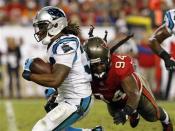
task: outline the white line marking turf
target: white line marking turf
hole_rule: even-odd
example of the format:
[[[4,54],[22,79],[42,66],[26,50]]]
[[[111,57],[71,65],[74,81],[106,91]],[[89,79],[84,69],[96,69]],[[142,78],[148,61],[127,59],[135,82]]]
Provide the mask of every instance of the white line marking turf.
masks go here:
[[[5,103],[6,109],[7,118],[8,122],[8,131],[18,131],[16,124],[15,116],[12,104],[10,101],[6,101]]]

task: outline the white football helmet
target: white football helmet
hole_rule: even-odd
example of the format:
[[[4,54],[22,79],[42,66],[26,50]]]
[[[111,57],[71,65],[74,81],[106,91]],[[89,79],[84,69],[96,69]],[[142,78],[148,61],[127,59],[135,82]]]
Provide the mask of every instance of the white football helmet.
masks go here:
[[[44,45],[48,45],[51,41],[51,39],[63,30],[68,24],[66,16],[63,10],[60,9],[56,7],[50,6],[49,6],[42,8],[36,15],[36,16],[33,21],[33,26],[35,30],[34,38],[35,36],[35,38],[39,43],[41,40]]]

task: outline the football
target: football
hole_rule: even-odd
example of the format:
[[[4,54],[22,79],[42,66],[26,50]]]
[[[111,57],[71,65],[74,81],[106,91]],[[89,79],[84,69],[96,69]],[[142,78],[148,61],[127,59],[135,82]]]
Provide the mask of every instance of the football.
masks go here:
[[[30,67],[31,72],[37,74],[46,74],[44,73],[48,74],[52,72],[52,65],[49,63],[44,62],[41,58],[34,58],[32,63]]]

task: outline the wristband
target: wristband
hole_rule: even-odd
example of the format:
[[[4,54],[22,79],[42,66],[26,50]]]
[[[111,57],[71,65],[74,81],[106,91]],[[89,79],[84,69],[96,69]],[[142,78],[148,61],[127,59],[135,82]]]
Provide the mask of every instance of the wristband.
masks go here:
[[[22,73],[23,78],[29,81],[30,81],[30,78],[31,72],[27,70],[24,70],[23,75]]]
[[[126,105],[123,110],[124,110],[124,112],[128,115],[132,115],[135,111],[135,109],[134,109],[128,105]]]
[[[170,59],[172,57],[164,50],[162,50],[159,54],[160,57],[165,61]]]
[[[51,95],[56,94],[57,91],[53,88],[49,88],[45,90],[44,93],[46,98],[48,99]]]

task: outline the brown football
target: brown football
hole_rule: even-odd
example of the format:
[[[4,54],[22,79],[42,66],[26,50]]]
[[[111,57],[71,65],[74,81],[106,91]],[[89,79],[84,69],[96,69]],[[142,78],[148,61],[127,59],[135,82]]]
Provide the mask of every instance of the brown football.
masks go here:
[[[32,73],[41,74],[48,74],[52,72],[52,65],[49,63],[44,62],[41,58],[34,58],[34,59],[30,67],[30,69]]]

